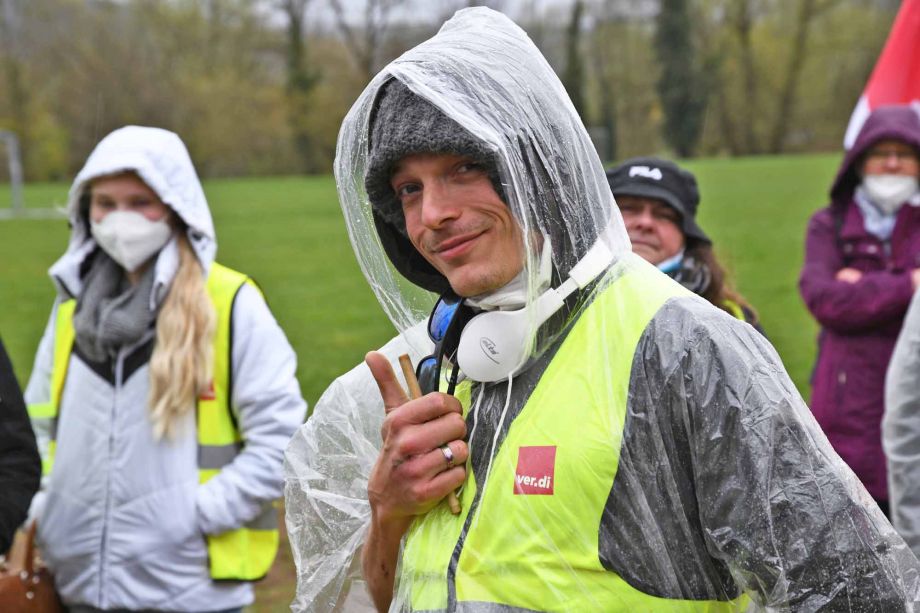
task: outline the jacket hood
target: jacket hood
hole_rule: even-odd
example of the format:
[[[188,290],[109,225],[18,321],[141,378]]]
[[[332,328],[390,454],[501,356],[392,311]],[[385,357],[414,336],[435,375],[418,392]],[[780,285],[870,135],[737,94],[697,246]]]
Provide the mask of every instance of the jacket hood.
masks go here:
[[[414,266],[424,266],[396,221],[374,213],[364,185],[368,167],[369,130],[379,92],[394,78],[483,143],[485,150],[494,154],[501,190],[513,215],[524,231],[528,256],[524,266],[529,280],[528,302],[532,301],[537,283],[540,235],[551,242],[553,269],[563,278],[601,236],[616,259],[631,250],[629,240],[606,180],[605,171],[589,137],[562,84],[526,33],[502,14],[485,8],[461,9],[434,37],[409,51],[382,70],[367,87],[346,116],[339,134],[335,170],[340,199],[352,244],[363,271],[385,311],[401,332],[427,316],[435,300],[427,290],[446,286],[446,279],[429,266],[415,271]]]
[[[830,194],[834,206],[844,206],[849,203],[855,189],[862,181],[859,173],[862,160],[867,150],[880,140],[893,139],[912,145],[920,154],[920,118],[917,107],[913,105],[880,106],[870,114],[859,133],[852,147],[846,152],[831,189]]]
[[[81,203],[92,180],[128,171],[137,174],[186,225],[188,238],[207,275],[216,253],[216,239],[211,214],[199,179],[185,145],[175,133],[160,128],[133,126],[126,126],[111,133],[99,142],[74,180],[69,192],[67,207],[71,233],[67,251],[48,271],[64,297],[78,297],[82,290],[81,267],[98,246],[89,231],[88,212]],[[157,255],[152,308],[162,299],[178,266],[178,248],[174,238]]]

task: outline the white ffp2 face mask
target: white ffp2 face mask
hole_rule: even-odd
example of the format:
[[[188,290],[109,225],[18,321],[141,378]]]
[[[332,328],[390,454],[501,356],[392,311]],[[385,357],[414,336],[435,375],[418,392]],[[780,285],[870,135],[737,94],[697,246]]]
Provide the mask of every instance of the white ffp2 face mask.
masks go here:
[[[918,181],[917,177],[906,175],[883,174],[879,175],[867,175],[863,178],[862,186],[870,201],[886,214],[891,215],[898,211],[901,205],[915,194],[918,189]]]
[[[140,213],[131,211],[114,211],[109,213],[99,222],[91,221],[91,234],[102,249],[128,272],[133,272],[164,246],[172,236],[172,229],[165,217],[153,222]]]

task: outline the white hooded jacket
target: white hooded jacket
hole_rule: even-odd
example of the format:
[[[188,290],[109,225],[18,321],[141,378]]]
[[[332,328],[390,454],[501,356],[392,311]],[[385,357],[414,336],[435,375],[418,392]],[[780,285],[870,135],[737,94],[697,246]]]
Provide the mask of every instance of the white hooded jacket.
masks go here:
[[[245,606],[254,600],[251,584],[239,582],[215,582],[210,579],[205,535],[236,529],[259,514],[264,503],[281,495],[283,447],[307,413],[295,376],[296,356],[259,292],[246,283],[235,297],[232,312],[231,404],[245,444],[242,452],[214,478],[199,486],[195,411],[185,414],[176,440],[155,441],[147,403],[149,388],[148,362],[153,349],[155,330],[151,328],[135,345],[123,347],[107,365],[90,364],[72,352],[60,404],[55,462],[33,504],[32,515],[38,518],[41,549],[55,576],[56,586],[66,605],[84,604],[103,609],[145,609],[187,611],[220,610]],[[60,294],[42,339],[25,396],[29,404],[46,403],[50,397],[56,306],[66,299],[79,297],[83,288],[81,266],[97,247],[79,202],[92,179],[132,170],[187,224],[189,241],[206,272],[215,258],[216,242],[210,211],[187,150],[177,135],[162,129],[129,126],[113,132],[99,143],[74,181],[67,204],[72,230],[68,250],[49,270]],[[163,302],[178,267],[178,246],[174,237],[156,256],[154,286],[149,307],[153,311]],[[50,436],[46,428],[35,427],[41,451],[46,455]]]

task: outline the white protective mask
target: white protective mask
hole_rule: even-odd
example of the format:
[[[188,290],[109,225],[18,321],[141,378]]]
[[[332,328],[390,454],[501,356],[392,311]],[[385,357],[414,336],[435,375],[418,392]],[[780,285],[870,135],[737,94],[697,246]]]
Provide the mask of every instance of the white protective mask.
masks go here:
[[[133,272],[164,246],[169,240],[173,231],[165,216],[158,221],[151,221],[142,214],[134,211],[114,211],[109,213],[99,222],[91,221],[91,234],[102,249],[128,272]]]
[[[896,213],[902,204],[913,196],[918,191],[918,180],[916,176],[889,174],[867,175],[863,178],[862,186],[870,201],[874,204],[884,213],[888,215]]]

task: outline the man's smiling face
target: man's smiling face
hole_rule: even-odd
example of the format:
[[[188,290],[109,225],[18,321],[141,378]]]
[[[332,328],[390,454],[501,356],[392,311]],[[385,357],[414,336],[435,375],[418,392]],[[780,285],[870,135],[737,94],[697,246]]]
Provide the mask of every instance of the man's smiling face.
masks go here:
[[[422,256],[447,278],[454,292],[463,297],[475,296],[500,288],[512,280],[523,269],[525,254],[521,228],[493,187],[486,169],[468,157],[450,154],[417,154],[403,158],[397,166],[390,182],[402,205],[409,239]]]

